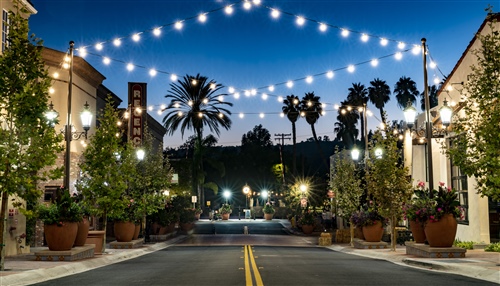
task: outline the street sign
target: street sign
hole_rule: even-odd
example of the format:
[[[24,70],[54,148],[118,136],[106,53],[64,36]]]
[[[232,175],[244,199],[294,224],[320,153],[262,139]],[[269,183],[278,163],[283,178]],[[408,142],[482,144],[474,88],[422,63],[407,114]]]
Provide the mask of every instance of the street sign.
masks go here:
[[[197,196],[192,196],[192,203],[196,203],[197,201]]]

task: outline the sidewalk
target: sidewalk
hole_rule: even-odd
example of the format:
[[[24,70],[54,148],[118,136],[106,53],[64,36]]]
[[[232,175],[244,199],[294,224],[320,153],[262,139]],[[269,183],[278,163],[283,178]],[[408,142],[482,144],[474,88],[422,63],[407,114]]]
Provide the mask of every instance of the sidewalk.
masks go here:
[[[6,271],[0,273],[0,286],[15,285],[26,285],[78,273],[130,259],[166,248],[186,238],[186,236],[181,235],[159,243],[145,245],[141,248],[135,249],[111,249],[108,245],[106,254],[95,256],[94,258],[71,262],[59,261],[50,262],[44,261],[35,261],[33,248],[31,254],[7,257],[5,263]],[[397,245],[396,252],[389,249],[356,249],[347,244],[335,244],[326,247],[335,251],[379,259],[386,260],[396,264],[436,271],[457,274],[500,284],[500,253],[492,252],[486,252],[482,250],[467,250],[466,258],[422,258],[406,254],[405,246]],[[308,240],[313,246],[318,244],[319,232],[312,235],[304,235],[300,233],[296,233],[302,239]],[[278,220],[284,227],[294,233],[287,220]]]

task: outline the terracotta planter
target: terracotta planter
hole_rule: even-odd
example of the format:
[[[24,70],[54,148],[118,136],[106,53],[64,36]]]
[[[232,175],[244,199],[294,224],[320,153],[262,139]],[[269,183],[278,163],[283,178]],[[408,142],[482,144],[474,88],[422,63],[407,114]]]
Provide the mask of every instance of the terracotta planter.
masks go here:
[[[415,242],[418,243],[424,243],[426,239],[426,237],[423,225],[419,222],[415,220],[413,220],[409,222],[410,228],[411,231]]]
[[[164,235],[168,233],[168,226],[160,226],[160,227],[157,233],[159,235]]]
[[[126,222],[122,221],[118,221],[114,223],[114,233],[115,237],[118,242],[131,242],[135,231],[135,225],[133,222],[127,221]]]
[[[94,250],[94,254],[102,254],[103,246],[105,231],[89,231],[87,237],[85,244],[94,244],[95,246]]]
[[[201,214],[195,214],[195,220],[199,220],[201,216]]]
[[[228,220],[230,216],[230,214],[228,213],[226,214],[222,214],[222,220]]]
[[[76,238],[78,230],[78,223],[74,222],[63,222],[61,227],[56,224],[48,225],[44,225],[44,231],[46,240],[49,250],[54,251],[64,251],[71,250]]]
[[[135,227],[134,234],[132,240],[134,240],[138,239],[141,227],[141,225],[140,224],[136,224]]]
[[[87,238],[88,233],[90,226],[89,221],[85,216],[82,221],[77,223],[78,227],[77,235],[73,246],[84,246]]]
[[[167,227],[167,233],[171,233],[175,231],[175,228],[176,224],[177,223],[174,222],[170,223]]]
[[[314,225],[302,225],[302,227],[301,227],[304,234],[310,234],[312,233],[314,229]]]
[[[192,222],[190,223],[180,223],[180,229],[183,231],[189,231],[193,229],[194,227],[194,223]]]
[[[363,234],[363,232],[362,227],[358,226],[356,228],[355,226],[354,233],[354,238],[362,239],[364,240],[365,238]]]
[[[369,226],[363,226],[362,231],[366,242],[380,242],[382,238],[384,230],[383,227],[382,222],[378,221],[374,224]]]
[[[445,214],[439,221],[435,222],[427,221],[424,228],[426,237],[430,247],[451,247],[455,239],[457,228],[457,221],[455,217],[451,214]]]
[[[264,213],[264,216],[265,220],[272,220],[273,219],[273,215],[275,214],[272,213],[270,214]]]

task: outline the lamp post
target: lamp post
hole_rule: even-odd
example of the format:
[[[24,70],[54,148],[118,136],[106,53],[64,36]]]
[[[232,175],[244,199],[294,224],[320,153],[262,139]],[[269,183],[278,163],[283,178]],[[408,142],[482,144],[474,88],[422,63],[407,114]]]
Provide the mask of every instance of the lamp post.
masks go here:
[[[430,113],[430,101],[428,92],[427,63],[426,56],[427,52],[426,45],[426,38],[421,38],[422,46],[423,69],[424,75],[424,91],[425,113],[425,130],[421,130],[417,130],[417,134],[421,134],[424,131],[426,140],[428,173],[429,187],[432,191],[434,187],[432,153],[432,138],[436,135],[441,135],[443,130],[439,131],[433,128]],[[446,99],[444,99],[443,106],[439,109],[443,126],[448,127],[451,121],[452,110],[448,105]],[[416,114],[416,109],[412,106],[412,102],[410,100],[404,111],[406,123],[411,130],[415,122]],[[432,197],[432,192],[429,192],[429,196]],[[444,130],[446,133],[446,128]]]
[[[247,185],[245,185],[242,190],[242,191],[245,195],[246,199],[246,207],[248,210],[248,203],[251,192],[250,187]]]
[[[88,102],[84,103],[84,108],[80,115],[84,132],[77,132],[72,130],[71,118],[72,114],[71,110],[72,106],[73,69],[74,63],[73,64],[74,57],[74,41],[69,42],[70,47],[69,52],[69,76],[68,87],[67,110],[67,120],[63,130],[61,130],[64,135],[66,144],[64,162],[64,172],[63,187],[69,191],[70,181],[71,150],[71,141],[80,139],[83,135],[87,139],[88,130],[90,129],[92,118],[92,114],[90,111]],[[47,118],[54,119],[59,115],[53,108],[53,104],[51,103],[47,112]]]

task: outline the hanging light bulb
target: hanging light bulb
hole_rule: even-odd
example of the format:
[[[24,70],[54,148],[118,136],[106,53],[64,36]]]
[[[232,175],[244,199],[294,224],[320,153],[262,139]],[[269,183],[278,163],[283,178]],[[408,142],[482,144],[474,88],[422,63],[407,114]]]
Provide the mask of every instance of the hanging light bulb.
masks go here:
[[[200,14],[198,17],[199,22],[204,23],[206,22],[207,18],[206,13],[202,13],[204,14]]]
[[[433,61],[431,61],[429,65],[431,69],[437,68],[436,67],[436,63]]]
[[[237,93],[233,93],[235,94],[233,95],[235,99],[238,99],[240,97],[240,93],[239,92],[235,92]]]
[[[402,53],[401,52],[397,52],[395,55],[395,59],[397,60],[401,60],[402,58]]]
[[[274,85],[272,85],[268,87],[268,90],[271,92],[273,92],[275,89]]]
[[[260,118],[264,118],[265,117],[264,113],[260,113],[259,116]]]
[[[176,28],[174,29],[181,30],[183,28],[183,24],[182,21],[177,21],[174,26]]]
[[[267,100],[268,99],[268,95],[265,93],[263,93],[261,97],[263,100]]]
[[[283,97],[282,96],[278,96],[277,99],[278,102],[283,102]]]
[[[243,4],[244,9],[249,10],[251,9],[251,3],[249,1],[245,1]]]
[[[172,81],[176,81],[178,78],[176,74],[171,74],[170,79]]]
[[[234,93],[235,91],[235,90],[231,85],[228,89],[229,94],[230,93]]]
[[[107,65],[110,64],[111,61],[110,60],[108,57],[104,57],[103,59],[103,63]]]
[[[118,47],[119,46],[121,45],[121,41],[118,37],[117,39],[113,40],[113,44]]]
[[[128,63],[127,65],[127,69],[128,71],[132,71],[134,69],[134,65],[132,63]]]
[[[355,66],[353,65],[349,65],[347,69],[349,71],[347,72],[353,73],[355,70]]]
[[[293,80],[292,82],[291,80],[287,82],[286,85],[288,88],[292,88],[293,86]]]
[[[133,35],[132,38],[133,41],[138,42],[140,39],[140,35],[141,34],[137,33]]]
[[[328,71],[326,74],[327,78],[332,79],[334,76],[334,72],[332,71]]]
[[[156,76],[157,75],[157,71],[154,69],[150,69],[149,73],[151,77],[152,76]]]
[[[221,102],[225,101],[224,100],[224,97],[221,95],[218,96],[218,101]]]
[[[87,52],[85,48],[80,48],[79,50],[79,54],[81,57],[85,57],[87,54]]]
[[[380,43],[382,46],[386,46],[388,44],[388,40],[384,38],[381,38]]]
[[[276,19],[277,18],[280,16],[280,12],[279,11],[275,9],[271,9],[271,16]]]
[[[418,55],[419,54],[421,49],[420,46],[416,45],[414,45],[412,49],[412,52],[414,55]]]
[[[399,42],[398,45],[399,50],[400,49],[404,49],[406,45],[405,44],[404,42]]]
[[[158,28],[154,28],[153,30],[153,34],[156,36],[160,36],[161,34],[161,30],[158,26]]]
[[[368,35],[363,33],[361,37],[361,39],[363,42],[367,42],[369,38]]]
[[[349,31],[346,29],[341,29],[341,34],[343,37],[347,37],[349,35]]]
[[[230,4],[230,6],[226,6],[224,10],[226,14],[231,15],[233,12],[233,8]]]
[[[240,119],[244,118],[244,114],[243,113],[239,113],[239,118],[242,118]]]
[[[375,59],[371,60],[371,65],[374,67],[378,66],[378,59]]]
[[[299,16],[298,16],[296,20],[297,25],[301,26],[304,25],[305,21],[305,19],[303,17]]]
[[[327,29],[327,25],[323,23],[320,23],[319,28],[319,29],[321,32],[325,32]]]
[[[100,51],[104,48],[103,47],[102,43],[99,43],[95,45],[95,49],[99,51]]]
[[[311,76],[307,76],[305,80],[308,84],[309,82],[309,84],[313,82],[313,77]]]

